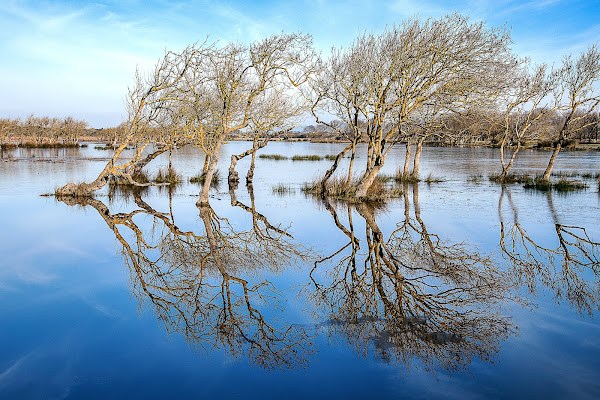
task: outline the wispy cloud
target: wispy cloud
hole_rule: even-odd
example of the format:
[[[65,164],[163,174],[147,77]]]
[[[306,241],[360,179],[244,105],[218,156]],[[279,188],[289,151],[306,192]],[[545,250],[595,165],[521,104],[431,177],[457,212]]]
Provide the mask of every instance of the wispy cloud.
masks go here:
[[[380,30],[411,16],[436,17],[456,11],[495,26],[507,25],[513,29],[516,50],[545,61],[561,57],[564,51],[577,50],[598,39],[597,23],[600,12],[600,6],[596,1],[534,0],[522,2],[515,0],[394,0],[343,1],[307,0],[296,2],[280,2],[273,0],[250,2],[235,0],[224,1],[192,0],[169,1],[111,0],[95,3],[64,1],[30,0],[26,1],[6,0],[0,3],[0,51],[3,57],[0,67],[0,83],[5,94],[0,100],[0,117],[10,110],[19,110],[23,113],[90,113],[121,115],[123,108],[123,99],[137,65],[143,70],[150,68],[166,49],[179,49],[207,36],[224,41],[250,42],[281,31],[301,31],[313,34],[316,48],[325,52],[332,46],[348,45],[361,31]],[[107,124],[117,124],[121,118],[114,118]]]

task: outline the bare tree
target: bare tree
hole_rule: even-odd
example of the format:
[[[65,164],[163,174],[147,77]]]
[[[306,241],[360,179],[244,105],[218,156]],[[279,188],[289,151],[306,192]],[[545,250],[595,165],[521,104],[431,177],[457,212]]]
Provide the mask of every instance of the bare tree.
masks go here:
[[[505,113],[505,129],[500,142],[500,159],[502,167],[502,172],[498,177],[498,181],[503,181],[511,168],[519,151],[526,140],[537,137],[538,133],[534,126],[557,109],[559,104],[542,107],[543,103],[556,88],[558,75],[555,71],[548,72],[545,64],[536,66],[533,71],[529,71],[528,60],[522,60],[522,67],[517,70],[513,81],[507,87],[505,102],[506,106]],[[515,146],[509,161],[505,162],[505,146],[510,143]]]
[[[319,119],[320,111],[332,114],[368,138],[368,148],[365,169],[356,188],[356,198],[364,197],[384,163],[387,155],[392,147],[400,138],[399,129],[426,107],[446,108],[450,109],[477,99],[481,99],[497,94],[502,86],[501,78],[506,71],[514,66],[514,58],[509,50],[510,38],[506,29],[488,29],[481,23],[470,23],[468,18],[454,14],[443,18],[422,20],[413,18],[380,34],[362,34],[348,49],[333,49],[325,67],[313,83],[314,97],[312,112],[319,123],[327,123]],[[350,144],[342,153],[350,151]]]
[[[566,140],[576,131],[582,129],[582,125],[578,123],[595,110],[600,103],[600,93],[596,86],[600,81],[600,50],[597,44],[593,44],[575,60],[570,56],[564,57],[559,75],[560,90],[555,100],[561,104],[565,114],[563,122],[559,129],[553,151],[542,179],[549,181],[556,159]]]
[[[60,196],[66,196],[85,197],[100,189],[112,178],[119,180],[125,180],[136,186],[147,186],[153,183],[140,183],[133,180],[131,172],[136,170],[136,164],[145,165],[153,156],[144,155],[144,150],[156,140],[153,136],[157,128],[180,129],[178,125],[181,121],[176,110],[179,84],[186,75],[186,71],[191,67],[193,59],[210,50],[211,46],[204,43],[199,46],[195,45],[189,46],[179,53],[169,52],[159,61],[154,70],[149,76],[143,77],[140,73],[136,73],[135,85],[130,89],[127,101],[128,116],[123,139],[111,159],[93,182],[77,184],[70,183],[58,189],[56,193]],[[130,159],[123,159],[122,154],[129,144],[135,144],[136,148],[135,152]],[[168,146],[158,146],[154,153],[167,151]]]
[[[194,133],[195,143],[203,149],[207,156],[207,165],[205,173],[205,181],[197,204],[207,204],[211,180],[217,165],[219,150],[235,131],[248,130],[257,134],[266,134],[271,131],[289,128],[302,109],[301,98],[290,98],[293,89],[304,82],[311,72],[310,61],[313,56],[312,44],[310,35],[292,34],[280,34],[249,45],[231,44],[214,49],[193,59],[193,68],[186,72],[178,95],[184,113],[188,116],[190,130]],[[256,137],[254,148],[259,138]]]

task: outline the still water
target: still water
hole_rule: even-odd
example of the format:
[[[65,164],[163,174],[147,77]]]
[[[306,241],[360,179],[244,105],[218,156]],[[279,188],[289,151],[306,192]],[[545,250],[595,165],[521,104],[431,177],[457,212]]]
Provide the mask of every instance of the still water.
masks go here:
[[[137,194],[102,191],[92,200],[67,202],[40,196],[69,181],[90,181],[103,168],[107,152],[90,148],[14,150],[0,157],[0,252],[0,399],[127,398],[459,398],[600,398],[599,252],[600,232],[600,200],[596,179],[587,180],[588,190],[571,194],[533,192],[518,185],[502,186],[488,182],[485,176],[499,171],[496,149],[425,148],[421,173],[443,179],[441,183],[404,186],[404,194],[383,207],[355,206],[305,197],[300,187],[323,173],[331,162],[299,162],[258,159],[252,189],[243,185],[248,159],[237,163],[243,184],[231,192],[224,182],[212,191],[209,209],[195,207],[199,186],[186,182],[202,168],[203,157],[192,147],[173,153],[173,164],[186,181],[172,191],[154,187]],[[564,152],[558,159],[555,171],[589,173],[600,171],[598,152]],[[262,154],[304,155],[337,153],[339,144],[275,143],[261,150]],[[521,153],[515,172],[541,173],[549,153],[534,151]],[[242,153],[249,144],[234,141],[221,152],[219,168],[225,174],[230,155]],[[399,148],[389,156],[383,173],[392,174],[404,162],[404,150]],[[168,163],[166,156],[148,165],[151,174]],[[284,185],[287,193],[275,194],[273,187]]]

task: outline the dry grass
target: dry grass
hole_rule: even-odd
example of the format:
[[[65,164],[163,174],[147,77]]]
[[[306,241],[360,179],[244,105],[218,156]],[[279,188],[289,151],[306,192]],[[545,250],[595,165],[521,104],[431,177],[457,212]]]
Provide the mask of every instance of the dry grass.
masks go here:
[[[435,177],[431,174],[433,173],[429,173],[427,177],[425,178],[424,182],[428,183],[426,184],[438,183],[442,182],[445,180],[439,177]]]
[[[498,175],[490,175],[489,180],[493,182],[508,184],[517,183],[526,183],[531,182],[533,178],[531,176],[524,174],[508,174],[502,179],[500,174]]]
[[[206,177],[204,173],[200,173],[190,178],[189,182],[192,183],[204,184]],[[215,186],[218,185],[221,179],[221,175],[220,170],[216,169],[213,174],[211,181],[211,185]]]
[[[262,159],[267,159],[279,161],[282,160],[287,160],[288,158],[288,157],[278,154],[262,154],[258,156],[258,157]]]
[[[172,168],[168,168],[164,171],[160,167],[154,180],[155,183],[168,183],[172,185],[177,184],[182,182],[182,177]]]
[[[568,180],[563,177],[559,181],[554,183],[544,180],[539,176],[534,179],[530,179],[529,181],[525,183],[524,187],[528,189],[533,189],[541,191],[545,191],[554,190],[560,192],[568,192],[582,190],[586,189],[589,187],[581,181],[576,181]]]
[[[324,158],[318,155],[295,155],[292,157],[292,161],[320,161]]]
[[[272,193],[276,195],[283,196],[288,195],[295,194],[295,190],[291,186],[280,183],[272,187]]]
[[[321,180],[316,180],[310,183],[305,184],[301,191],[309,194],[327,197],[350,202],[384,202],[402,195],[402,190],[396,186],[388,187],[386,184],[390,178],[384,176],[382,177],[377,177],[367,192],[367,195],[363,198],[356,198],[356,188],[358,184],[358,180],[353,180],[349,182],[346,178],[332,177],[327,181],[324,192],[321,184]]]
[[[398,183],[416,183],[420,182],[420,181],[419,177],[412,174],[405,175],[403,172],[398,171],[394,177],[394,180]]]

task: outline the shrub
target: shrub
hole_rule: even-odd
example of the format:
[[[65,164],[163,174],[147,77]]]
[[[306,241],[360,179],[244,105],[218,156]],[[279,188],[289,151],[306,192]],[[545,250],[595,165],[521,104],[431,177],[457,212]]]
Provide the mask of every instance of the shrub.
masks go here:
[[[539,176],[524,184],[525,188],[538,190],[543,191],[555,190],[561,192],[566,192],[586,189],[588,186],[582,182],[578,181],[572,181],[565,178],[561,178],[558,182],[554,183],[544,180]]]
[[[438,183],[443,182],[443,179],[438,177],[435,177],[431,174],[433,173],[429,173],[425,181],[427,184]]]
[[[477,183],[482,182],[484,178],[482,174],[478,174],[476,175],[472,175],[468,176],[467,181],[468,182],[473,182]]]

